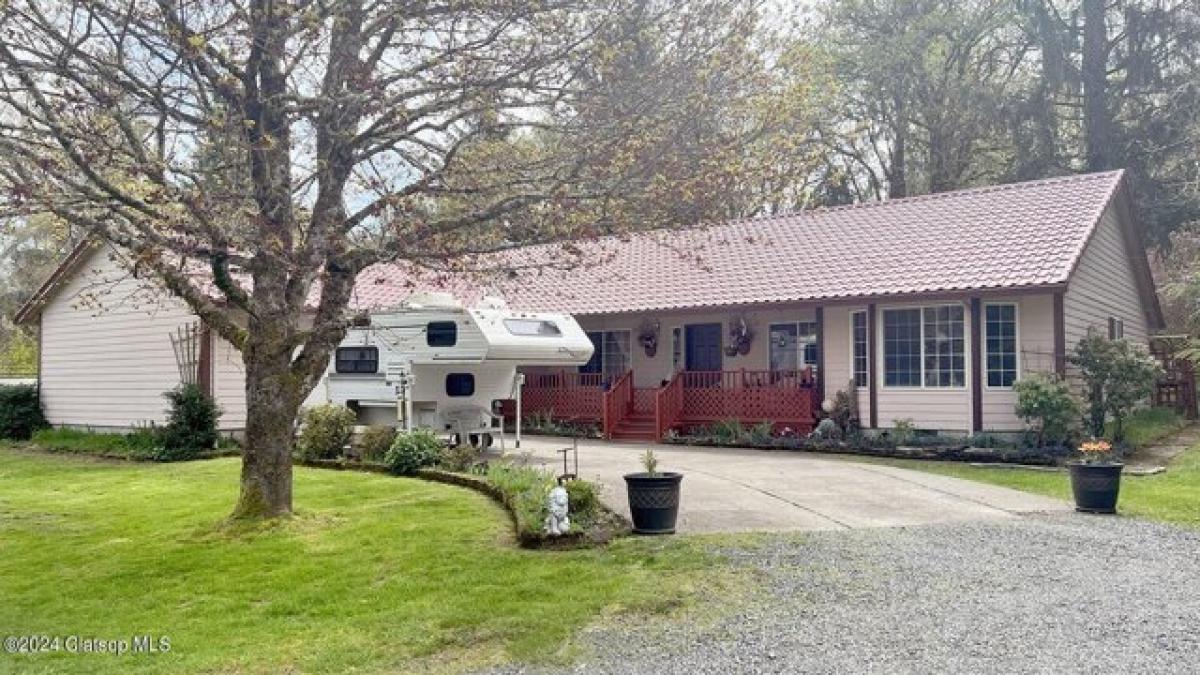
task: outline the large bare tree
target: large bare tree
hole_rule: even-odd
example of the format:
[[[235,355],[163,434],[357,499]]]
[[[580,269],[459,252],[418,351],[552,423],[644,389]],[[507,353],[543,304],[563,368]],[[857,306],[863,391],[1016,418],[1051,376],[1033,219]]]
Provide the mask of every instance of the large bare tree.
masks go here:
[[[797,129],[804,110],[798,88],[779,76],[755,43],[758,3],[733,0],[139,0],[10,0],[0,3],[0,177],[5,216],[51,213],[121,247],[244,356],[248,414],[237,516],[272,516],[290,513],[292,427],[301,402],[322,375],[332,349],[344,335],[348,304],[357,274],[372,264],[403,260],[436,266],[526,244],[688,223],[745,210],[763,181],[754,151],[779,147],[800,152],[794,136],[781,143],[780,130]]]

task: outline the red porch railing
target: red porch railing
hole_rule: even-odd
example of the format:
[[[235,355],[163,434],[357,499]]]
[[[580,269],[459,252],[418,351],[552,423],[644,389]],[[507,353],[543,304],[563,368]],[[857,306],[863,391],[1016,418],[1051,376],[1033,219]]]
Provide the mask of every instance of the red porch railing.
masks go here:
[[[678,423],[682,408],[684,398],[683,393],[683,373],[679,372],[664,386],[657,392],[655,402],[655,425],[657,437],[661,439],[666,435],[667,431]]]
[[[525,385],[522,389],[522,413],[531,415],[547,414],[560,419],[600,422],[603,408],[603,387],[605,376],[601,373],[579,373],[562,370],[550,373],[526,373]]]
[[[683,426],[708,424],[725,420],[737,420],[745,424],[771,422],[778,427],[787,426],[802,434],[812,430],[818,405],[811,369],[795,371],[745,370],[727,371],[680,371],[663,387],[655,389],[634,388],[632,370],[622,374],[605,390],[603,375],[561,372],[526,376],[522,405],[530,413],[548,413],[557,418],[594,421],[600,423],[605,436],[610,437],[622,420],[632,414],[653,414],[656,434],[661,438],[671,429]]]
[[[812,429],[815,409],[812,369],[805,369],[800,371],[772,371],[752,370],[697,372],[684,371],[679,374],[681,380],[682,402],[676,424],[705,424],[725,420],[737,420],[747,424],[770,422],[791,427],[803,432]]]
[[[602,432],[605,438],[611,438],[613,431],[632,410],[634,392],[632,376],[632,371],[628,370],[617,378],[603,395],[602,403],[603,407],[601,424]]]

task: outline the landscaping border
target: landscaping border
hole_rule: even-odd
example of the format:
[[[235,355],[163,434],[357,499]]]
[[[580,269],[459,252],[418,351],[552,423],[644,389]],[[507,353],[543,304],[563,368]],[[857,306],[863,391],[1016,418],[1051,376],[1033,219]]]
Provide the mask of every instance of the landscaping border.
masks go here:
[[[677,436],[662,440],[663,444],[702,447],[735,448],[753,449],[773,452],[803,452],[933,461],[949,461],[973,463],[1056,466],[1070,457],[1070,450],[1065,448],[989,448],[972,446],[966,443],[956,444],[878,446],[856,446],[843,441],[813,441],[805,439],[782,439],[778,442],[766,444],[732,442],[728,443],[687,436]]]
[[[597,506],[603,518],[612,527],[601,527],[591,532],[574,532],[556,537],[545,535],[538,530],[521,528],[516,511],[500,490],[483,478],[474,475],[423,467],[411,478],[416,478],[474,490],[487,496],[502,506],[509,516],[519,545],[524,548],[543,550],[572,550],[605,545],[617,537],[629,534],[632,530],[631,524],[620,514],[610,509],[601,502]],[[294,459],[294,464],[305,467],[346,471],[359,471],[394,476],[384,464],[376,462],[348,461],[343,459],[307,460]]]

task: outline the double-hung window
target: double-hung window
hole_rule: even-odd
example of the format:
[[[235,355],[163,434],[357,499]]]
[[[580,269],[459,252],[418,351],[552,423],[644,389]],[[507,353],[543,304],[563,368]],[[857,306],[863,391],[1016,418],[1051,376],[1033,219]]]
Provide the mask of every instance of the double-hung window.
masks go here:
[[[1017,310],[1015,304],[989,304],[984,307],[987,387],[1011,387],[1018,377],[1017,344]]]
[[[889,309],[883,310],[884,386],[946,388],[965,386],[965,354],[964,311],[962,305],[941,305],[917,308]]]

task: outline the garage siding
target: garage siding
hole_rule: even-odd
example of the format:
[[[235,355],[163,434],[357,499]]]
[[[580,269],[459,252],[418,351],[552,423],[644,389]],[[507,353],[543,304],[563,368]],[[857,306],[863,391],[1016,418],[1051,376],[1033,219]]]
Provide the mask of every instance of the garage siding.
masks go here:
[[[181,327],[196,323],[197,318],[179,301],[147,281],[135,278],[127,272],[122,258],[110,248],[101,247],[86,260],[42,310],[42,398],[48,420],[56,426],[87,427],[103,430],[125,430],[138,426],[166,421],[167,405],[163,393],[178,386],[181,380],[170,337]],[[225,413],[220,426],[227,430],[244,428],[244,387],[240,373],[240,360],[233,366],[228,344],[217,338],[214,353],[214,392]]]
[[[1091,327],[1107,335],[1109,317],[1114,317],[1124,322],[1124,337],[1140,344],[1147,344],[1150,331],[1130,256],[1142,254],[1130,251],[1122,234],[1119,212],[1115,200],[1104,212],[1091,239],[1085,248],[1064,296],[1064,332],[1068,355]]]

